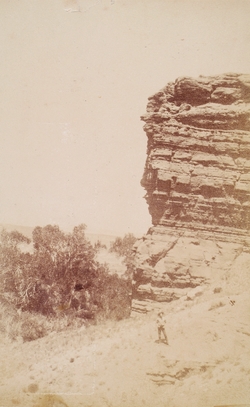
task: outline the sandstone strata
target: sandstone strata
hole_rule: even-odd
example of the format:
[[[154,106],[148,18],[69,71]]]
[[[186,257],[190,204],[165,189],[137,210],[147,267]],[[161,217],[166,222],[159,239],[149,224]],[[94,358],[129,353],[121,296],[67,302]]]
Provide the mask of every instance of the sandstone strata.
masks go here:
[[[242,252],[247,251],[249,246],[250,210],[250,79],[250,75],[226,74],[217,77],[179,78],[148,99],[147,112],[142,118],[145,122],[144,129],[148,137],[147,156],[142,184],[146,191],[146,199],[152,219],[153,226],[145,237],[136,244],[136,271],[134,277],[134,305],[136,300],[157,301],[170,301],[187,294],[190,289],[206,282],[228,268]]]

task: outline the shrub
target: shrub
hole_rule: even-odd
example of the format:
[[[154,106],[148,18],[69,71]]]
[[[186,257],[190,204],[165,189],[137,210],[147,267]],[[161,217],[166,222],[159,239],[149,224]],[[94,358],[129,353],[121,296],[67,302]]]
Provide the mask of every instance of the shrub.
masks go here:
[[[61,332],[68,329],[75,329],[79,328],[84,324],[83,320],[78,318],[74,318],[70,315],[64,315],[59,317],[49,318],[40,314],[31,313],[26,311],[12,318],[5,321],[5,332],[9,339],[13,340],[22,339],[24,342],[31,341],[41,338],[48,335],[53,332]]]
[[[12,319],[11,324],[9,328],[9,338],[13,340],[20,338],[25,342],[30,341],[41,338],[49,333],[50,329],[50,325],[45,316],[32,314],[28,312],[25,312],[19,315]]]
[[[219,302],[215,302],[211,304],[210,308],[207,310],[211,311],[209,310],[214,310],[214,309],[222,307],[226,305],[224,302],[220,301]]]

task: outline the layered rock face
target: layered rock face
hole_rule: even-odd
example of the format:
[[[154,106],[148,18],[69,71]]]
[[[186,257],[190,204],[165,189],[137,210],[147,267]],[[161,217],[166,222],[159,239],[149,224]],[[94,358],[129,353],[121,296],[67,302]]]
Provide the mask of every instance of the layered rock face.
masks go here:
[[[192,288],[204,283],[215,276],[220,269],[226,270],[243,250],[247,252],[249,245],[250,209],[250,75],[226,74],[214,77],[201,77],[194,79],[188,77],[178,78],[174,83],[170,83],[150,98],[147,107],[147,113],[141,118],[146,122],[144,129],[148,137],[147,158],[142,183],[146,191],[146,199],[152,219],[153,226],[145,237],[138,242],[136,252],[136,271],[134,277],[134,298],[142,300],[170,301],[186,294]]]

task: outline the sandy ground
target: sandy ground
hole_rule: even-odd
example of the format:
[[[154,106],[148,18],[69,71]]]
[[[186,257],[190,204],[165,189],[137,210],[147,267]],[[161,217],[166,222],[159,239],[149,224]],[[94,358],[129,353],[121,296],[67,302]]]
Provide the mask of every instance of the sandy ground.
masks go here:
[[[146,315],[134,314],[129,319],[118,322],[108,322],[98,326],[53,334],[35,341],[23,343],[1,344],[0,407],[16,406],[34,407],[91,406],[172,407],[238,405],[250,405],[250,292],[248,287],[240,287],[237,278],[231,281],[230,290],[226,284],[218,294],[214,292],[215,286],[207,286],[203,294],[192,300],[182,300],[162,305],[167,320],[166,329],[170,346],[157,342],[156,311]]]

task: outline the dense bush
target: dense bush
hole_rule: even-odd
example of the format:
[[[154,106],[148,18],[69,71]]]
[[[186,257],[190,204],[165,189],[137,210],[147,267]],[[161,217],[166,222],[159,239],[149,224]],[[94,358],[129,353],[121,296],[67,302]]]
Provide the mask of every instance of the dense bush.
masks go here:
[[[98,320],[108,318],[118,320],[128,317],[130,315],[131,299],[131,284],[130,280],[121,278],[115,274],[108,274],[105,270],[101,270],[99,277],[97,282],[96,280],[92,288],[93,292],[94,305],[96,306],[98,311],[96,315]]]
[[[50,330],[43,319],[37,319],[36,315],[42,315],[48,318],[69,318],[73,319],[77,317],[96,320],[111,318],[120,319],[129,316],[131,297],[130,280],[110,274],[107,266],[99,264],[94,258],[99,245],[93,247],[85,236],[85,225],[81,225],[74,228],[72,233],[64,233],[56,226],[49,225],[44,227],[36,227],[33,232],[32,242],[24,236],[18,232],[7,232],[3,230],[0,236],[0,294],[11,304],[25,315],[25,319],[17,324],[21,332],[27,332],[25,340],[42,336]],[[27,253],[22,250],[22,245],[32,245]]]

